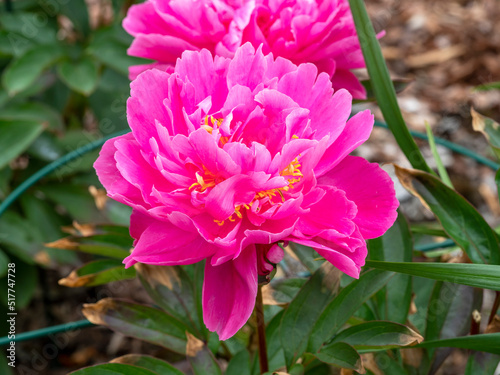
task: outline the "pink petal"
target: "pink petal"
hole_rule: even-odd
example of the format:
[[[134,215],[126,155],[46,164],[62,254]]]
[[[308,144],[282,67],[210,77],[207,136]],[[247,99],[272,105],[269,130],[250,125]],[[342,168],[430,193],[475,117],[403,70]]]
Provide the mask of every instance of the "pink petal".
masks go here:
[[[332,85],[335,90],[341,89],[343,88],[349,91],[354,99],[366,99],[366,90],[359,80],[354,74],[347,70],[341,69],[337,69],[334,74],[332,78]]]
[[[133,139],[132,133],[128,133],[128,134],[111,139],[104,144],[94,165],[98,178],[105,188],[109,197],[122,203],[137,208],[147,208],[151,206],[144,201],[143,197],[139,188],[133,185],[124,178],[118,169],[115,157],[117,151],[115,143],[121,140],[129,140]]]
[[[301,216],[297,226],[298,230],[305,234],[314,236],[326,229],[334,229],[339,232],[344,234],[349,235],[355,230],[355,225],[353,221],[357,213],[356,205],[347,199],[345,192],[334,187],[330,187],[322,186],[325,190],[326,194],[322,197],[320,201],[309,207],[309,212]]]
[[[331,146],[326,151],[314,170],[316,177],[319,177],[336,166],[340,162],[351,152],[366,141],[369,137],[373,128],[374,121],[374,117],[369,110],[365,110],[352,117],[347,123],[343,131]]]
[[[220,340],[226,340],[234,335],[247,321],[252,313],[257,293],[258,282],[257,279],[257,262],[255,246],[252,245],[244,249],[238,258],[227,262],[218,266],[213,266],[207,261],[205,267],[205,278],[203,288],[203,301],[204,321],[207,327],[210,331],[217,332]]]
[[[375,238],[380,236],[386,232],[392,225],[397,217],[397,207],[400,205],[395,196],[394,184],[388,174],[377,165],[379,164],[371,163],[362,158],[353,156],[348,156],[328,173],[318,179],[318,184],[333,186],[345,191],[347,198],[356,204],[358,212],[353,221],[357,224],[361,233],[365,239]]]
[[[154,34],[138,34],[127,51],[129,55],[156,60],[163,64],[175,64],[176,59],[181,55],[183,51],[190,50],[198,50],[198,48],[184,40],[174,36]]]
[[[146,215],[136,213],[131,219],[132,235],[137,236],[135,247],[130,256],[123,260],[127,267],[137,262],[148,264],[163,265],[183,265],[196,263],[212,255],[215,251],[215,247],[209,244],[196,232],[183,230],[168,221],[161,221]]]

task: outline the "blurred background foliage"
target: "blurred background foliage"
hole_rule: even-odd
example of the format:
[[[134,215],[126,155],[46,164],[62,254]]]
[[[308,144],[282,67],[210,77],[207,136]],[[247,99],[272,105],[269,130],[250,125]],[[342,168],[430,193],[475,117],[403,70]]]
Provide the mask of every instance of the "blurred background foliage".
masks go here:
[[[129,93],[128,66],[144,61],[126,54],[132,39],[121,27],[121,22],[131,2],[122,0],[105,1],[63,0],[20,0],[2,2],[0,13],[0,151],[0,201],[4,199],[15,187],[46,165],[90,142],[127,128],[125,103]],[[97,150],[73,161],[45,177],[18,200],[0,219],[0,278],[0,283],[5,283],[7,262],[15,262],[18,274],[17,295],[17,306],[20,310],[29,303],[37,285],[37,267],[52,268],[62,265],[80,266],[80,261],[75,253],[47,247],[43,245],[64,237],[64,228],[72,223],[105,223],[128,224],[129,209],[115,202],[107,201],[92,166],[98,154]],[[0,297],[1,303],[6,303],[6,293],[3,287]]]

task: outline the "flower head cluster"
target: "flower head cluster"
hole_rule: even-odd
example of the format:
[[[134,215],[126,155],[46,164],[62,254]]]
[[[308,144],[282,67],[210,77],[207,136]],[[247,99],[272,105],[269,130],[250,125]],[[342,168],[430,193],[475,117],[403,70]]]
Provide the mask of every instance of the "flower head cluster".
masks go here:
[[[106,142],[95,165],[99,177],[111,198],[133,207],[130,229],[136,246],[125,262],[128,267],[137,262],[159,265],[184,265],[207,259],[203,295],[204,319],[208,328],[219,333],[221,339],[228,339],[244,324],[252,313],[257,291],[258,275],[267,275],[283,255],[278,243],[291,241],[313,247],[323,257],[349,276],[358,277],[367,253],[365,239],[381,236],[394,223],[398,204],[391,179],[378,165],[348,154],[367,139],[373,127],[373,116],[367,110],[350,118],[352,96],[347,90],[334,91],[328,75],[317,71],[314,64],[295,65],[282,57],[276,59],[247,43],[237,50],[233,59],[212,56],[208,50],[183,53],[172,73],[154,69],[142,73],[131,85],[131,95],[127,104],[128,119],[132,132]]]
[[[249,41],[256,49],[262,44],[264,53],[269,53],[286,58],[297,64],[308,62],[314,63],[320,72],[326,72],[330,75],[334,89],[346,88],[355,98],[363,99],[366,95],[365,90],[351,70],[365,67],[364,62],[347,0],[149,0],[142,4],[132,6],[122,26],[135,38],[129,50],[130,55],[156,60],[154,64],[131,67],[131,79],[144,70],[153,67],[169,70],[173,69],[176,60],[184,50],[199,50],[204,48],[219,56],[232,57],[238,47]]]

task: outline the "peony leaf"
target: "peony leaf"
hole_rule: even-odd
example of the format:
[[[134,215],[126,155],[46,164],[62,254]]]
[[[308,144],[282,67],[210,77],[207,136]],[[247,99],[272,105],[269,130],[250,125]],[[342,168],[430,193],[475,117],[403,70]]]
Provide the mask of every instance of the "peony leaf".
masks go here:
[[[59,45],[56,44],[52,45],[43,45],[34,47],[18,58],[12,61],[4,71],[2,77],[3,86],[7,91],[10,96],[12,96],[30,87],[42,73],[46,69],[56,62],[63,54],[63,52]]]
[[[330,303],[337,293],[340,283],[340,271],[326,261],[312,276],[304,285],[285,311],[281,323],[280,333],[281,335],[281,341],[284,351],[287,366],[289,369],[306,350],[307,346],[307,341],[324,307]]]
[[[323,263],[315,259],[319,257],[319,256],[314,249],[303,245],[292,242],[289,244],[290,248],[304,266],[313,274],[321,265]]]
[[[314,355],[323,362],[333,365],[337,367],[354,370],[361,374],[365,373],[360,355],[352,346],[347,343],[341,342],[335,342],[325,346],[321,348],[319,352]]]
[[[368,241],[369,257],[372,260],[393,260],[411,262],[412,260],[413,245],[412,236],[407,222],[403,214],[399,211],[397,220],[391,228],[382,236]],[[376,299],[380,315],[383,319],[403,324],[406,322],[412,299],[412,280],[411,276],[400,274],[396,274],[376,295]]]
[[[82,311],[86,318],[91,322],[98,325],[102,325],[128,336],[134,337],[158,345],[162,346],[170,350],[181,354],[185,353],[187,341],[186,332],[190,332],[192,329],[182,322],[171,316],[159,310],[148,306],[131,303],[126,301],[109,298],[105,298],[94,304],[85,304]]]
[[[34,142],[36,138],[40,135],[43,130],[43,124],[39,121],[17,120],[0,120],[0,134],[2,135],[0,138],[0,169],[8,165],[10,161],[17,157],[28,148],[30,144]]]
[[[423,337],[412,329],[404,325],[396,323],[384,321],[371,321],[353,326],[342,331],[334,337],[333,342],[343,342],[353,346],[357,349],[365,352],[375,348],[391,349],[394,348],[415,345],[423,341]]]
[[[57,67],[58,74],[61,79],[69,88],[82,94],[88,96],[96,89],[99,77],[98,72],[98,66],[96,62],[89,57],[84,57],[80,60],[75,62],[68,60],[61,61]]]
[[[68,287],[78,287],[87,286],[87,287],[100,285],[115,281],[134,278],[136,275],[135,269],[131,268],[125,269],[121,261],[110,259],[103,259],[90,262],[79,268],[73,271],[66,277],[59,280],[58,284]]]
[[[304,278],[291,278],[289,279],[278,279],[280,280],[273,279],[271,283],[267,284],[262,287],[263,301],[264,305],[273,305],[284,306],[290,303],[297,294],[306,282],[308,280]]]
[[[251,365],[250,354],[247,349],[245,349],[235,354],[229,362],[226,370],[225,375],[252,375],[251,370]]]
[[[455,338],[427,341],[425,341],[417,346],[419,347],[430,348],[452,347],[457,348],[475,350],[495,354],[500,354],[500,333],[491,333],[489,334],[480,334]]]
[[[187,358],[193,370],[194,375],[223,375],[220,367],[215,358],[204,342],[198,339],[194,336],[187,332],[186,331],[187,339],[187,345],[185,349]]]
[[[137,263],[135,267],[139,275],[139,277],[146,291],[156,304],[173,316],[189,325],[198,332],[202,331],[196,312],[196,302],[193,283],[189,276],[183,268],[179,266],[156,266]]]
[[[114,359],[109,363],[115,363],[136,366],[144,369],[153,371],[159,375],[181,375],[185,374],[168,363],[162,360],[150,356],[137,354],[128,354]]]
[[[430,340],[443,339],[465,335],[470,331],[472,314],[475,309],[481,310],[482,298],[482,290],[463,285],[460,285],[451,283],[437,282],[431,296],[427,313],[427,324],[425,334],[426,340]],[[448,348],[444,349],[439,349],[435,354],[433,349],[429,350],[429,358],[433,358],[431,372],[435,372],[451,352]]]
[[[281,322],[285,309],[276,314],[266,326],[267,353],[268,354],[269,368],[272,369],[276,369],[281,368],[285,366],[285,360],[284,351],[283,347],[281,343],[280,330]]]
[[[420,199],[424,205],[430,208],[436,216],[449,236],[463,249],[474,263],[483,263],[500,264],[500,249],[498,237],[477,210],[464,198],[454,190],[445,185],[437,178],[427,173],[415,170],[405,169],[395,165],[396,174],[403,186],[414,195]]]
[[[339,293],[337,297],[324,308],[316,321],[309,337],[309,342],[307,348],[309,352],[314,353],[342,327],[349,319],[370,297],[384,286],[394,275],[394,273],[375,270],[371,270],[361,275],[359,279],[352,282]]]
[[[382,270],[392,271],[436,280],[445,281],[481,288],[490,289],[500,291],[500,266],[496,265],[463,264],[457,263],[441,263],[395,262],[367,261],[366,265],[370,267]]]

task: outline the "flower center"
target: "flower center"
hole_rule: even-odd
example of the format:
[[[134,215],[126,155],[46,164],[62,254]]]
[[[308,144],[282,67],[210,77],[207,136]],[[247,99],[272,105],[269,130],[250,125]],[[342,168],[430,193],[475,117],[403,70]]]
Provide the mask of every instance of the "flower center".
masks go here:
[[[236,220],[235,216],[241,219],[243,218],[241,211],[243,208],[250,209],[253,205],[255,201],[268,198],[264,203],[270,203],[271,206],[276,203],[281,204],[285,201],[284,193],[294,188],[293,184],[299,182],[303,176],[299,168],[301,168],[297,158],[289,164],[280,174],[282,176],[297,177],[295,178],[288,178],[288,183],[285,187],[278,188],[257,192],[250,203],[236,206],[233,214],[227,219],[232,222]],[[220,226],[224,225],[225,220],[213,220]],[[282,202],[273,202],[273,199],[279,195]],[[259,211],[261,206],[255,210]]]
[[[207,115],[204,120],[204,123],[200,127],[204,129],[210,134],[214,133],[213,132],[214,128],[218,129],[221,125],[223,121],[221,118],[217,119],[212,116]],[[221,136],[219,140],[221,144],[221,146],[225,145],[228,141],[230,137],[225,137]]]

